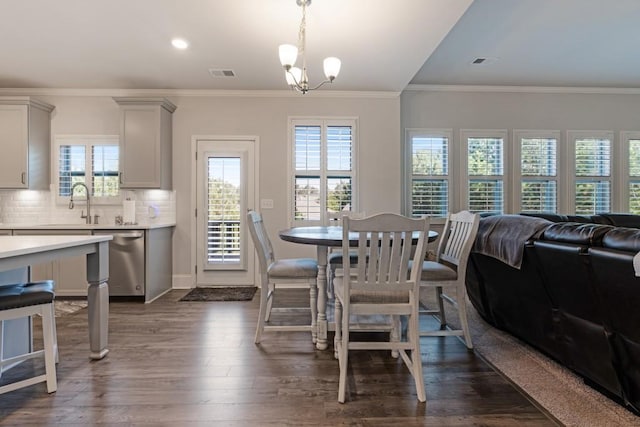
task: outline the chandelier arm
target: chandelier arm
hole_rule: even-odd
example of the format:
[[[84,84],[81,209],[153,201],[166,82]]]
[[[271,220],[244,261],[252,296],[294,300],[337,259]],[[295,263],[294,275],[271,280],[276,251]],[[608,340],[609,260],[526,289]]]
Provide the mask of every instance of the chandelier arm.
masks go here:
[[[333,81],[328,79],[323,81],[316,86],[312,88],[307,89],[310,90],[315,90],[319,88],[325,84],[328,83],[333,83],[331,82]]]
[[[286,72],[290,75],[293,80],[295,84],[296,85],[292,85],[299,91],[303,91],[303,87],[301,86],[300,82],[298,82],[295,76],[290,70],[291,69],[285,69]]]

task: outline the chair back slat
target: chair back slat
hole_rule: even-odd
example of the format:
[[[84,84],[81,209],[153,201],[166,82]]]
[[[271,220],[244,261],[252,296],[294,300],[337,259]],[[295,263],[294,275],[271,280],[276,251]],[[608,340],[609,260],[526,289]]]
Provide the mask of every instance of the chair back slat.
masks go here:
[[[414,258],[423,260],[426,249],[426,241],[429,228],[429,222],[428,218],[414,219],[394,214],[379,214],[363,219],[343,218],[343,261],[344,277],[350,277],[348,286],[354,289],[363,289],[376,291],[401,290],[409,290],[417,286],[421,262],[413,263],[414,267],[410,274],[409,267],[411,259],[422,254],[422,258]],[[350,233],[358,233],[358,258],[355,265],[344,254],[348,252]],[[416,251],[412,249],[414,234],[416,232],[418,241]]]
[[[268,268],[275,260],[275,256],[271,242],[265,228],[261,214],[255,211],[249,211],[247,214],[248,223],[251,236],[258,255],[261,271],[266,272]]]
[[[467,260],[479,225],[479,216],[467,211],[449,214],[444,229],[442,239],[439,244],[438,259],[456,268],[461,265],[466,265]]]

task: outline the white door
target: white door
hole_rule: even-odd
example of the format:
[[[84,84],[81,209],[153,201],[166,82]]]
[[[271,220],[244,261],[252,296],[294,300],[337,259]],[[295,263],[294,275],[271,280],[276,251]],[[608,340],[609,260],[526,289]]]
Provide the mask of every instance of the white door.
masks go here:
[[[257,164],[255,156],[257,141],[253,139],[198,139],[197,144],[196,188],[197,196],[196,227],[197,243],[196,286],[254,285],[254,251],[246,223],[246,213],[249,208],[253,208],[256,195]]]

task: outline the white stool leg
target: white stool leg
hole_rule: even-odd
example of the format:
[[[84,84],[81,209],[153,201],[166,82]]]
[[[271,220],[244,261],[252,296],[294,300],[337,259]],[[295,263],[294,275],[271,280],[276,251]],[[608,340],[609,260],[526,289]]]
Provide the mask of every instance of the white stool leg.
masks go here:
[[[43,333],[44,349],[45,367],[47,388],[48,394],[57,391],[56,360],[56,353],[55,344],[56,340],[54,336],[55,322],[52,303],[42,305],[42,323]]]

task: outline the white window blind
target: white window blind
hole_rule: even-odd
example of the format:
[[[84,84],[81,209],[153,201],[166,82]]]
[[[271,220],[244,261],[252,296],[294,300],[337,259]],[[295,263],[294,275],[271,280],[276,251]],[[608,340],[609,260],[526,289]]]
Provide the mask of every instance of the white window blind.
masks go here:
[[[119,185],[119,148],[117,136],[93,136],[71,135],[69,136],[58,136],[55,143],[57,156],[56,163],[57,187],[58,185],[57,195],[58,199],[70,197],[72,186],[77,183],[84,183],[88,188],[92,197],[92,202],[100,204],[119,203],[120,190]]]
[[[87,171],[86,156],[86,147],[83,145],[60,145],[59,150],[58,179],[59,196],[70,196],[73,184],[80,182],[84,183]]]
[[[329,220],[326,213],[353,210],[355,175],[354,166],[354,132],[355,124],[351,122],[345,125],[328,121],[309,120],[316,123],[302,123],[296,119],[293,123],[294,176],[293,181],[294,185],[293,196],[293,215],[294,221],[312,222],[323,223]]]
[[[629,185],[629,212],[635,214],[640,214],[640,139],[628,139],[629,153]]]
[[[602,138],[576,138],[575,143],[575,213],[581,215],[589,215],[604,212],[609,212],[611,208],[611,140]]]
[[[553,138],[522,138],[520,142],[521,184],[521,210],[527,212],[557,212],[557,140]]]
[[[241,173],[241,159],[237,157],[209,157],[207,163],[207,264],[238,264],[240,260],[240,249],[241,237],[240,233]]]
[[[468,189],[468,205],[470,211],[475,212],[503,213],[504,209],[504,138],[486,137],[468,137],[467,142],[467,155]]]
[[[111,145],[94,145],[92,148],[92,188],[94,197],[102,197],[117,196],[119,192],[119,147]]]
[[[429,215],[443,218],[449,210],[449,137],[442,135],[427,135],[418,133],[410,137],[411,153],[411,184],[410,214],[414,216]]]

